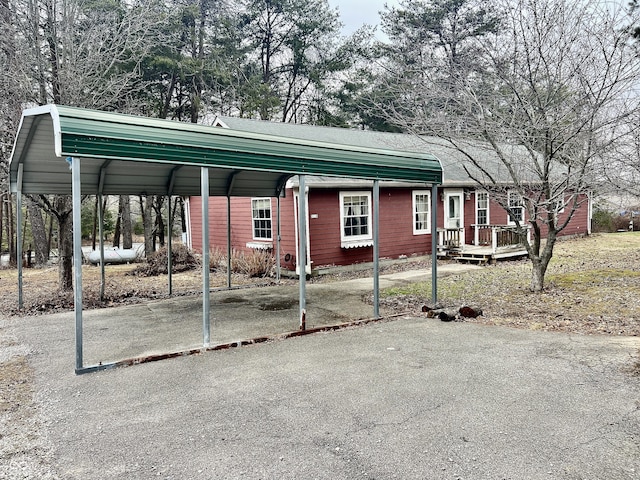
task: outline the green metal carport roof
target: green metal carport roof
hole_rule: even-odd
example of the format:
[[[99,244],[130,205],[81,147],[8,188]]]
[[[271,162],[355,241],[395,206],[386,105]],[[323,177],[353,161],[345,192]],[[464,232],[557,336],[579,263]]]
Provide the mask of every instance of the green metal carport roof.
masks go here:
[[[10,164],[12,190],[16,192],[19,164],[23,165],[22,192],[26,194],[71,194],[71,177],[65,157],[80,157],[82,166],[81,180],[82,194],[155,194],[200,195],[200,167],[208,167],[210,171],[210,195],[259,196],[275,196],[289,176],[300,174],[321,175],[377,180],[392,180],[441,184],[442,169],[437,157],[427,154],[358,147],[237,131],[209,126],[54,105],[24,110]]]
[[[112,195],[154,194],[202,196],[203,265],[209,265],[208,216],[208,196],[279,196],[287,179],[294,175],[300,175],[300,187],[303,191],[305,175],[315,175],[369,179],[373,182],[374,293],[376,313],[378,309],[378,201],[380,180],[411,181],[432,184],[432,223],[436,224],[436,187],[443,182],[440,161],[432,155],[343,145],[237,131],[221,128],[52,105],[24,110],[10,162],[11,191],[17,192],[18,225],[22,225],[21,216],[21,194],[71,194],[73,207],[74,283],[74,302],[76,337],[76,374],[118,366],[118,362],[84,366],[83,357],[81,194]],[[210,340],[209,269],[203,268],[203,346],[208,349]],[[306,258],[306,195],[298,195],[299,258]],[[305,275],[300,275],[300,317],[302,330],[306,313]],[[19,304],[22,300],[22,264],[18,261]],[[436,265],[435,261],[432,269],[433,295],[435,300]],[[436,256],[436,236],[432,234],[432,253]],[[21,257],[20,227],[18,233],[18,253]],[[100,234],[100,252],[103,259],[103,238]],[[101,261],[102,275],[104,286],[104,261]]]

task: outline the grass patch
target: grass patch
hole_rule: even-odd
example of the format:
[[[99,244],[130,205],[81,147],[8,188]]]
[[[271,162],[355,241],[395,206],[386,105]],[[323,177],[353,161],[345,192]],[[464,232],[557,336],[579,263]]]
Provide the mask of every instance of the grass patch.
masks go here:
[[[548,282],[553,284],[558,287],[567,288],[588,289],[594,286],[600,287],[605,284],[626,282],[630,279],[635,278],[640,278],[640,272],[626,269],[622,270],[610,269],[597,269],[595,270],[577,271],[560,274],[552,274],[548,275]]]
[[[507,325],[536,330],[640,336],[640,232],[617,234],[600,234],[563,241],[557,244],[545,280],[545,291],[537,293],[530,292],[531,265],[528,260],[503,262],[466,273],[439,278],[438,301],[447,308],[456,308],[465,304],[477,306],[483,310],[484,315],[470,321],[489,324]],[[380,294],[387,304],[409,305],[418,313],[422,305],[431,304],[431,282],[424,282],[385,290]]]

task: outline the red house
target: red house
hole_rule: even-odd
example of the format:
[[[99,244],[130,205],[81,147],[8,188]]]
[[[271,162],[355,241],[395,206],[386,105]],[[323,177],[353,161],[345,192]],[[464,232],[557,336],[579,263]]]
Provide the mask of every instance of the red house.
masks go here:
[[[514,219],[488,192],[479,189],[461,166],[463,162],[450,151],[407,135],[267,122],[219,116],[214,122],[218,126],[251,132],[359,146],[411,151],[428,151],[441,159],[444,177],[443,184],[438,188],[436,232],[440,251],[444,254],[480,260],[526,254],[518,244]],[[372,181],[306,176],[307,214],[307,271],[338,265],[348,265],[372,261],[373,250],[372,221]],[[297,176],[288,180],[282,198],[212,197],[209,201],[211,247],[227,250],[229,217],[231,247],[236,250],[265,249],[276,252],[279,224],[280,232],[280,266],[295,271],[297,263],[297,197],[299,193]],[[379,209],[379,257],[393,259],[430,254],[433,229],[431,222],[431,186],[411,183],[380,182]],[[193,196],[187,201],[188,243],[194,249],[201,250],[201,201]],[[577,211],[564,231],[564,235],[590,234],[591,203],[589,197],[583,196]],[[526,212],[518,195],[507,188],[504,194],[513,212],[526,222]],[[561,221],[564,213],[561,209],[558,214]]]

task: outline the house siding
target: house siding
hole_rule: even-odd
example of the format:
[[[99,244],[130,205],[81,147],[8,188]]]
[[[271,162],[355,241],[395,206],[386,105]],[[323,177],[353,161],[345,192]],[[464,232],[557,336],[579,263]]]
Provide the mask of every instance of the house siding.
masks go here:
[[[373,261],[373,246],[341,248],[340,202],[338,190],[310,189],[308,201],[310,256],[313,268],[332,265],[346,265]],[[382,188],[380,192],[380,222],[379,243],[380,257],[385,258],[429,254],[431,250],[431,234],[413,235],[413,216],[412,189]],[[295,270],[297,253],[295,244],[296,230],[293,190],[288,189],[285,198],[281,198],[281,267]],[[232,197],[231,202],[231,244],[233,249],[245,252],[252,251],[246,244],[253,241],[251,214],[251,199],[247,197]],[[223,197],[211,197],[209,201],[210,223],[210,248],[226,250],[227,240],[227,199]],[[190,205],[191,244],[196,251],[202,251],[202,216],[201,201],[199,197],[191,197]],[[272,198],[273,251],[275,251],[276,219],[276,199]]]
[[[578,199],[579,205],[573,216],[566,227],[560,232],[559,236],[564,236],[585,235],[589,233],[589,224],[590,220],[589,216],[588,199],[587,195],[581,194]],[[559,214],[558,219],[559,223],[565,222],[568,214],[568,208],[566,211]],[[542,225],[541,232],[542,236],[546,237],[548,233],[548,229],[546,225]]]
[[[310,188],[308,193],[309,237],[309,253],[313,268],[335,265],[347,265],[373,261],[373,246],[346,248],[341,247],[340,193],[349,189],[332,189]],[[380,189],[380,221],[379,244],[380,257],[396,259],[403,256],[426,255],[431,254],[431,234],[413,234],[413,191],[425,188],[395,188]],[[281,250],[280,266],[290,270],[296,270],[296,224],[293,189],[287,189],[285,197],[280,200],[281,236]],[[245,252],[253,251],[246,243],[254,241],[251,210],[251,197],[231,197],[231,243],[234,250]],[[220,249],[226,252],[227,244],[227,197],[211,197],[209,201],[210,219],[210,239],[211,249]],[[199,197],[191,197],[189,209],[192,247],[199,252],[202,248],[201,219],[201,201]],[[589,213],[587,206],[587,196],[582,196],[584,203],[576,212],[573,218],[561,235],[579,235],[588,233]],[[475,192],[463,197],[465,240],[467,244],[473,243],[476,208]],[[489,206],[489,222],[493,225],[506,225],[508,218],[506,211],[490,197]],[[271,198],[273,250],[275,254],[277,219],[277,198]],[[439,189],[437,201],[438,229],[444,225],[444,207]],[[542,235],[547,236],[547,230],[543,227]],[[562,213],[560,217],[561,221],[567,213]],[[353,191],[365,191],[360,187]]]
[[[254,240],[250,197],[232,197],[230,202],[231,210],[231,248],[237,251],[247,253],[254,250],[246,245]],[[219,249],[226,253],[227,245],[227,197],[209,197],[209,213],[210,221],[209,225],[210,245],[211,250]],[[281,226],[281,265],[285,268],[290,268],[295,258],[295,240],[293,202],[291,198],[282,198],[280,204]],[[194,250],[202,252],[202,210],[200,197],[190,197],[190,207],[191,245]],[[277,229],[277,198],[271,198],[273,250],[275,254]],[[290,253],[294,257],[284,260],[286,253]]]
[[[373,261],[373,247],[342,248],[341,244],[340,203],[338,190],[311,189],[309,193],[310,239],[311,258],[314,268],[330,265],[346,265]],[[401,256],[421,255],[430,253],[431,245],[431,234],[413,235],[412,189],[388,188],[380,188],[379,249],[381,258],[397,258]],[[343,188],[342,192],[349,191]]]
[[[580,204],[566,228],[560,232],[559,236],[564,236],[585,235],[589,233],[589,219],[588,197],[584,194],[579,197]],[[476,223],[476,208],[475,191],[469,200],[465,200],[465,226],[467,231],[466,240],[467,243],[472,243],[474,229],[470,226]],[[509,218],[508,214],[489,194],[489,223],[492,225],[507,225]],[[540,222],[541,230],[541,235],[544,239],[548,234],[548,227],[544,224]],[[559,221],[562,222],[566,220],[568,212],[559,213]],[[528,224],[529,215],[525,208],[524,215],[525,224]]]

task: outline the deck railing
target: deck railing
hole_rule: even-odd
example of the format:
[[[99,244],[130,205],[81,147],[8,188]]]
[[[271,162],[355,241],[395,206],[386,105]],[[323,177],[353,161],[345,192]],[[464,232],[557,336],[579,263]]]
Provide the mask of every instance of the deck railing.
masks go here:
[[[438,248],[441,250],[446,250],[462,248],[463,246],[462,238],[464,238],[464,228],[437,228],[438,240]]]
[[[479,246],[491,246],[493,254],[499,248],[516,246],[522,244],[517,227],[509,225],[474,225],[471,226],[474,230],[474,245]],[[530,230],[527,226],[527,241],[530,241]]]

